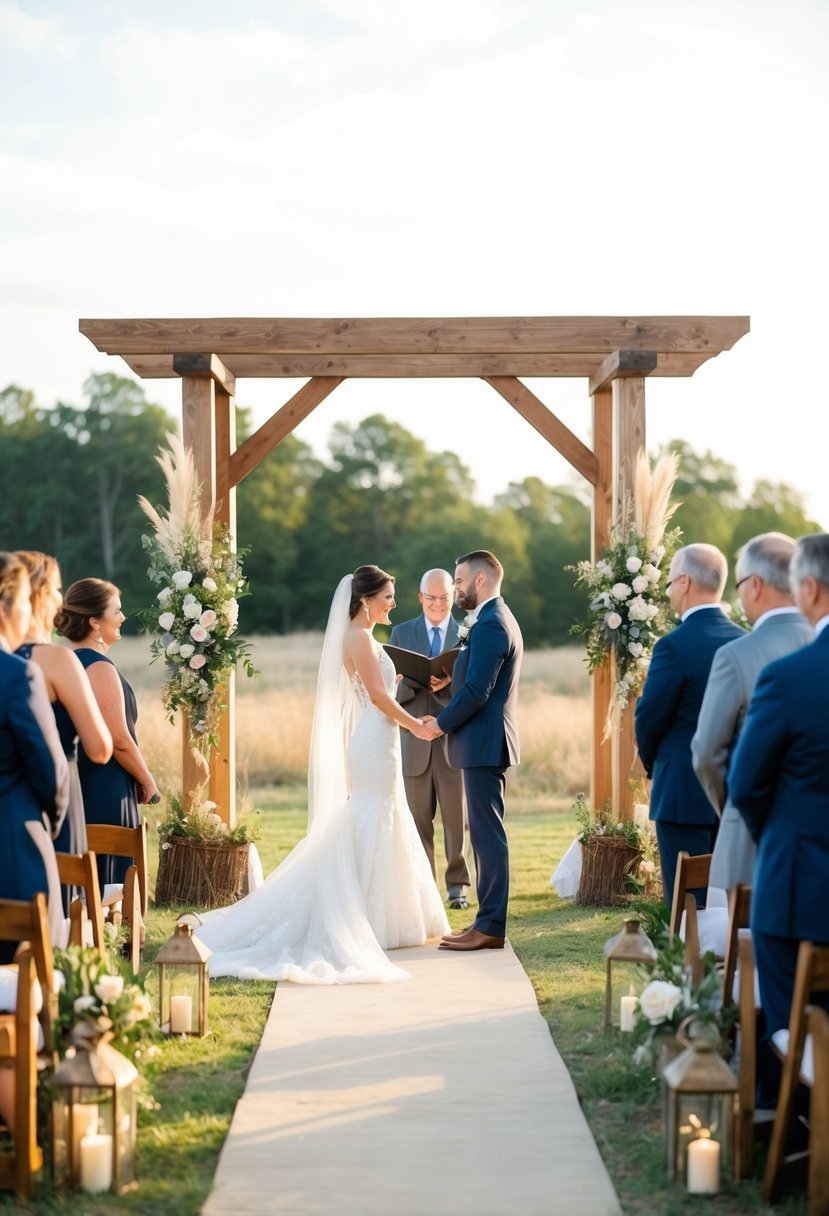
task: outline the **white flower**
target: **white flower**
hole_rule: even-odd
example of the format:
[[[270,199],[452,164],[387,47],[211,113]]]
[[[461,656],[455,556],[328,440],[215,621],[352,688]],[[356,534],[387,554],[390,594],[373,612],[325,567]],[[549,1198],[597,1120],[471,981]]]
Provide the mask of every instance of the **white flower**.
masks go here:
[[[628,572],[635,574],[642,568],[642,559],[637,556],[630,556],[626,562],[626,568]]]
[[[180,650],[180,643],[174,639],[174,640],[170,642],[166,648],[166,654],[169,656],[173,656],[178,654]]]
[[[211,592],[215,592],[218,590],[217,585],[213,579],[208,576],[202,580],[202,585],[207,591]]]
[[[622,619],[621,615],[615,612],[610,612],[604,621],[609,629],[618,629],[622,623]]]
[[[200,643],[205,641],[209,636],[207,631],[201,624],[197,623],[190,628],[189,634],[194,641]]]
[[[195,646],[188,643],[180,645],[180,654],[183,659],[187,659],[195,652]]]
[[[629,653],[635,657],[637,657],[641,655],[643,651],[643,645],[637,641],[629,642],[627,648]]]
[[[223,604],[221,610],[227,622],[229,634],[233,632],[236,626],[238,619],[238,602],[234,597]]]
[[[158,623],[164,631],[168,631],[173,627],[176,618],[174,613],[169,611],[161,614],[158,618]]]
[[[212,628],[216,623],[218,618],[216,612],[211,609],[206,609],[201,615],[199,619],[200,625],[207,629]]]
[[[651,1025],[658,1025],[671,1019],[681,999],[682,994],[680,988],[666,981],[654,980],[647,985],[640,996],[640,1009]]]
[[[645,575],[639,574],[632,581],[632,586],[633,590],[636,594],[640,594],[648,589],[650,585],[650,580]]]
[[[656,546],[653,552],[650,556],[653,562],[658,565],[664,556],[666,551],[664,546],[660,544]]]
[[[136,991],[131,1008],[124,1017],[124,1024],[127,1029],[139,1021],[145,1020],[152,1015],[153,1008],[152,1003],[147,995],[139,989]]]
[[[629,616],[631,620],[638,621],[648,621],[658,610],[656,606],[648,604],[641,595],[636,595],[627,606]],[[651,613],[651,607],[655,608],[655,612]]]
[[[205,800],[202,805],[202,809],[207,812],[215,811],[217,808],[217,803],[211,800]]]
[[[654,584],[658,582],[660,577],[660,572],[658,568],[651,563],[647,563],[642,566],[641,575],[647,577],[650,582]]]
[[[193,669],[198,669],[204,666],[207,660],[203,654],[194,654],[189,661],[189,666]]]
[[[611,589],[611,595],[618,601],[625,601],[631,594],[631,589],[626,583],[615,583]]]
[[[173,588],[166,587],[156,595],[161,607],[168,605],[174,594]]]
[[[108,1005],[116,1000],[121,996],[124,986],[124,980],[122,976],[118,975],[103,975],[95,988],[95,992],[99,999],[103,1004]]]
[[[192,601],[183,603],[182,612],[185,618],[195,620],[199,618],[202,612],[202,606],[197,600],[193,599]]]
[[[597,562],[595,567],[596,571],[604,577],[610,577],[612,574],[612,568],[608,562],[602,559]]]
[[[646,876],[652,876],[655,872],[655,862],[648,860],[642,860],[639,867],[640,872]]]
[[[193,576],[191,572],[184,570],[180,570],[173,573],[172,578],[175,586],[177,590],[183,590],[190,585]]]
[[[75,999],[73,1006],[75,1013],[82,1013],[94,1007],[98,1004],[98,1000],[95,996],[89,995],[84,995]]]

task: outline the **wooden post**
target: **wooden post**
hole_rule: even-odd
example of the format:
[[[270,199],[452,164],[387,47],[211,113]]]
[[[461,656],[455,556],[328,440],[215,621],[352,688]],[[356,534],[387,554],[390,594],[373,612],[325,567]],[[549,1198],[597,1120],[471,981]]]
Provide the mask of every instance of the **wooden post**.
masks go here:
[[[609,385],[594,393],[592,399],[592,416],[593,448],[598,464],[597,480],[593,488],[591,528],[591,561],[595,563],[608,542],[612,513],[613,457],[612,435],[613,429],[612,392]],[[599,809],[613,798],[610,742],[603,742],[604,727],[609,709],[612,685],[610,663],[606,662],[593,675],[591,684],[592,722],[591,805]]]
[[[614,446],[613,471],[613,505],[614,521],[619,519],[633,492],[633,479],[638,456],[645,448],[645,383],[643,377],[616,378],[612,383]],[[632,701],[611,736],[612,804],[614,817],[631,820],[633,816],[633,794],[630,781],[641,774],[641,766],[636,773],[637,762],[634,728],[634,705]]]
[[[219,746],[210,752],[210,797],[217,805],[217,812],[231,829],[236,823],[236,785],[235,744],[236,726],[235,703],[235,673],[231,673],[221,692],[226,708],[222,711],[219,727]],[[236,488],[230,484],[230,458],[236,447],[235,428],[235,401],[222,385],[216,383],[215,392],[216,489],[215,520],[228,528],[232,549],[236,550]]]

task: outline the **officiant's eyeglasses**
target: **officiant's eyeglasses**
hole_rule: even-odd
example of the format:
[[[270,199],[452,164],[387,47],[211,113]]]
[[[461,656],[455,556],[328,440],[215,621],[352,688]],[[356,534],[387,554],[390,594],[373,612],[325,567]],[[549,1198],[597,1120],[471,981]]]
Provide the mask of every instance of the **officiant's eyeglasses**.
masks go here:
[[[450,595],[441,595],[439,596],[422,593],[423,599],[427,602],[431,603],[435,602],[440,603],[448,603],[450,599]]]

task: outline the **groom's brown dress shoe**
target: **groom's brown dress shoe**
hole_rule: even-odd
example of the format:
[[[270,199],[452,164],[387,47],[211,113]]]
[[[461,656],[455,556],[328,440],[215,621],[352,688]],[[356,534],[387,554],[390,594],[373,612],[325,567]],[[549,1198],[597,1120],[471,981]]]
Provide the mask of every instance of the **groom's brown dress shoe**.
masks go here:
[[[475,925],[471,925],[458,930],[451,931],[450,933],[442,935],[441,941],[457,940],[458,938],[467,936],[473,929]]]
[[[441,939],[438,949],[445,949],[463,951],[470,951],[484,949],[503,949],[506,941],[503,937],[490,936],[474,928],[460,936]]]

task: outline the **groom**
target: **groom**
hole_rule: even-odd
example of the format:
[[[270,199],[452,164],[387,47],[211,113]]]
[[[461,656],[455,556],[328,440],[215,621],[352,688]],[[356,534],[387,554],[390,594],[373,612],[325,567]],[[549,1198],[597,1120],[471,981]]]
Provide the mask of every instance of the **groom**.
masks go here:
[[[478,914],[473,926],[463,932],[444,936],[439,948],[466,951],[504,947],[509,886],[508,842],[503,822],[506,768],[519,762],[519,746],[515,713],[523,645],[520,628],[500,594],[504,568],[491,551],[477,550],[457,559],[454,582],[455,603],[468,614],[458,634],[464,634],[461,650],[453,668],[450,703],[431,721],[437,736],[447,733],[449,762],[454,768],[462,768],[470,834],[477,867]]]

